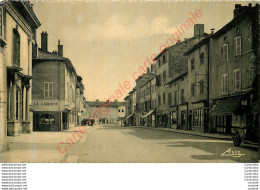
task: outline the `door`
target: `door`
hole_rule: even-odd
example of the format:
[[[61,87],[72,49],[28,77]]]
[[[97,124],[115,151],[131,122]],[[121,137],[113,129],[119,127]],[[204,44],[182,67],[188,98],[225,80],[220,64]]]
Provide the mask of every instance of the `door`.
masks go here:
[[[230,134],[231,133],[232,121],[232,116],[231,115],[227,115],[226,118],[226,133]]]
[[[68,114],[63,112],[62,121],[63,119],[62,123],[63,121],[63,125],[64,129],[68,129],[68,124],[67,120],[68,118]]]

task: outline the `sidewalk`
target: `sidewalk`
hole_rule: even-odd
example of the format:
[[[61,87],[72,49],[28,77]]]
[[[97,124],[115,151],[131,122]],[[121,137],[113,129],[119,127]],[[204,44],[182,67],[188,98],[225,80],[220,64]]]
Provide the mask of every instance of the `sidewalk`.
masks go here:
[[[192,135],[197,136],[212,138],[216,139],[227,140],[232,141],[232,135],[222,134],[208,133],[204,133],[192,131],[180,130],[180,129],[164,128],[153,127],[137,126],[127,126],[129,127],[133,127],[144,128],[158,130],[167,131],[177,133]]]
[[[83,134],[81,134],[78,127],[71,128],[67,130],[61,131],[34,132],[30,134],[21,134],[15,137],[11,136],[7,136],[9,151],[4,152],[0,153],[0,160],[3,164],[3,162],[9,162],[13,163],[17,162],[26,163],[57,163],[61,162],[66,154],[71,148],[66,141],[69,138],[73,139],[73,132],[76,139],[74,141],[75,144],[72,145],[72,147],[86,138],[88,131],[90,127],[86,125],[86,132]],[[60,145],[60,149],[65,150],[67,146],[67,152],[65,153],[59,152],[57,147],[59,142],[65,142]],[[81,137],[78,136],[74,130],[78,131],[81,135]]]

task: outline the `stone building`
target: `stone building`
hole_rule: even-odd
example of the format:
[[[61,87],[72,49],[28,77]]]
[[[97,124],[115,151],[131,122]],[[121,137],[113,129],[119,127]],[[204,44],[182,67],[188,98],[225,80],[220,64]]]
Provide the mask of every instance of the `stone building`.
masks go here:
[[[97,100],[95,101],[87,101],[87,109],[89,114],[89,118],[95,120],[95,124],[117,124],[120,122],[119,115],[121,118],[121,115],[119,113],[119,107],[120,109],[120,113],[123,109],[125,113],[126,108],[122,108],[125,107],[125,102],[120,102],[116,101],[112,102],[109,102],[109,100],[105,101],[101,101]]]
[[[130,126],[128,125],[134,126],[135,124],[135,120],[136,104],[136,91],[134,87],[133,90],[130,91],[128,95],[124,98],[126,104],[125,105],[126,112],[125,113],[125,120],[127,125]]]
[[[6,149],[5,136],[10,135],[18,135],[22,133],[30,133],[32,130],[32,114],[30,110],[32,106],[31,98],[32,70],[32,46],[36,40],[36,29],[41,25],[33,10],[32,6],[29,1],[10,1],[5,0],[0,2],[0,82],[0,135],[1,133],[0,152]]]
[[[147,81],[140,87],[141,95],[140,102],[141,106],[141,110],[142,114],[140,120],[141,120],[140,124],[144,126],[153,127],[151,126],[155,127],[155,111],[156,97],[155,92],[156,94],[155,88],[156,78],[156,74],[154,73],[150,73],[150,71],[148,68],[148,72],[147,74],[149,77]]]
[[[75,69],[71,61],[67,58],[63,57],[63,45],[60,44],[60,39],[58,42],[58,52],[54,51],[52,53],[48,51],[48,36],[47,32],[41,32],[41,49],[36,49],[35,56],[33,59],[33,90],[32,94],[33,98],[33,126],[35,131],[60,131],[64,129],[68,129],[70,127],[75,127],[77,124],[76,99],[76,94],[77,74]]]
[[[86,102],[84,95],[84,86],[82,82],[82,77],[78,75],[77,77],[76,92],[76,114],[77,116],[76,123],[78,127],[80,125],[82,120],[87,118],[89,117],[87,109]]]
[[[259,3],[254,8],[250,3],[248,7],[237,4],[234,10],[234,18],[213,35],[210,42],[210,97],[211,109],[210,113],[211,117],[211,131],[222,133],[232,133],[236,127],[254,126],[258,126],[259,111],[253,109],[255,103],[259,102],[257,80],[257,65],[259,65]]]
[[[157,122],[159,127],[171,127],[171,115],[174,115],[177,110],[177,107],[171,107],[173,95],[176,89],[171,85],[167,85],[175,81],[185,74],[188,70],[188,60],[187,56],[183,56],[185,52],[194,45],[207,35],[204,31],[204,24],[194,24],[194,36],[181,42],[179,39],[176,44],[165,49],[160,53],[158,55],[155,59],[157,67],[157,89],[156,87],[158,100],[156,115],[157,115]],[[185,125],[189,125],[186,118],[188,113],[187,105],[184,106],[183,104],[187,104],[187,98],[185,102],[181,103],[181,107],[185,107],[186,112],[182,108],[182,114],[185,119]],[[185,91],[185,92],[189,89],[186,89]],[[189,129],[187,126],[185,128]]]
[[[189,110],[188,114],[189,122],[189,126],[190,130],[194,131],[203,132],[209,132],[209,113],[208,115],[209,107],[209,51],[209,47],[210,35],[196,44],[183,55],[188,56],[188,87],[190,87],[188,98],[189,105],[188,106]]]

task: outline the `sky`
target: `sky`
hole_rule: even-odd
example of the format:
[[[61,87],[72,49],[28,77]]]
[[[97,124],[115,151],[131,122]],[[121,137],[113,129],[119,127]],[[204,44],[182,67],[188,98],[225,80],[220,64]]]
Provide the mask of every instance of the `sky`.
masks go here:
[[[236,2],[169,2],[142,1],[136,2],[132,1],[100,1],[96,2],[90,1],[43,1],[36,0],[32,1],[35,12],[41,23],[41,27],[37,30],[37,42],[40,47],[40,34],[43,30],[48,32],[48,51],[57,50],[58,38],[63,46],[64,57],[70,58],[77,72],[83,79],[83,83],[85,87],[84,95],[89,102],[98,99],[101,101],[106,100],[112,95],[116,96],[115,91],[123,86],[124,82],[128,81],[131,87],[127,89],[121,90],[123,94],[117,97],[121,102],[131,89],[135,86],[135,82],[133,78],[133,73],[138,72],[138,68],[146,61],[146,57],[150,58],[152,54],[156,54],[160,53],[160,47],[178,28],[182,24],[199,8],[203,15],[194,23],[205,24],[204,31],[209,34],[212,27],[217,31],[230,21],[233,17],[233,12]],[[193,36],[193,26],[181,36],[182,40]],[[239,4],[245,5],[250,2],[242,3]]]

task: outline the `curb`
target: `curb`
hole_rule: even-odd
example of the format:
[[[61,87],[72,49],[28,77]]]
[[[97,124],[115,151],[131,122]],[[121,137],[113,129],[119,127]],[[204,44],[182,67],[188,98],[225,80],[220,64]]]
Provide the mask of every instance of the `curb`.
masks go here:
[[[150,129],[164,131],[168,132],[177,133],[189,135],[204,137],[215,139],[224,140],[232,141],[232,137],[218,137],[210,136],[202,134],[199,134],[187,133],[183,131],[173,131],[167,128],[158,128],[150,127],[134,126],[126,126],[129,127],[135,128]]]

